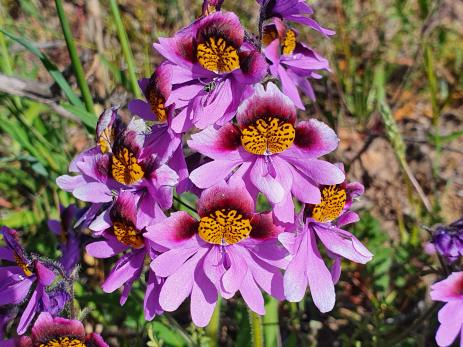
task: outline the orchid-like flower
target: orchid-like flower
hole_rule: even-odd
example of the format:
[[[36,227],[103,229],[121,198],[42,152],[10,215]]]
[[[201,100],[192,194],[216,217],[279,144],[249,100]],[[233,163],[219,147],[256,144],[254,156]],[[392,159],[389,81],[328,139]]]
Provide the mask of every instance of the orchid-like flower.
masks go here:
[[[460,347],[463,347],[463,271],[451,273],[447,278],[432,285],[430,294],[433,301],[441,301],[446,303],[442,309],[438,312],[438,318],[440,325],[435,337],[437,344],[441,347],[445,347],[451,345],[460,334]]]
[[[145,237],[151,240],[163,253],[152,260],[151,268],[157,275],[166,278],[159,295],[159,301],[162,308],[167,311],[175,311],[187,297],[191,296],[190,310],[193,322],[198,326],[204,327],[210,320],[219,295],[226,299],[233,297],[238,290],[250,309],[259,314],[264,314],[264,300],[260,289],[281,300],[283,296],[282,276],[279,267],[285,266],[286,251],[278,245],[277,238],[281,228],[274,225],[270,214],[255,213],[253,200],[242,184],[236,182],[229,185],[222,183],[204,191],[199,200],[197,209],[199,220],[182,211],[173,213],[166,220],[148,227]]]
[[[11,347],[34,347],[38,346],[43,347],[67,346],[71,347],[109,347],[109,346],[98,333],[86,334],[83,324],[77,320],[71,320],[60,317],[53,318],[49,313],[43,312],[40,315],[33,326],[31,336],[24,336],[20,338],[13,339],[15,343],[11,343]]]
[[[17,231],[2,226],[1,231],[6,247],[0,247],[0,260],[7,260],[15,265],[0,267],[0,306],[7,305],[16,305],[20,304],[26,299],[34,284],[35,287],[21,316],[17,329],[18,334],[24,334],[30,324],[40,309],[47,310],[50,305],[49,297],[46,291],[46,287],[51,285],[55,278],[54,272],[48,268],[38,260],[31,261],[26,255],[24,250],[18,241],[18,235]]]
[[[192,182],[200,188],[207,188],[228,177],[242,179],[254,199],[260,191],[264,194],[272,205],[274,214],[280,221],[293,223],[294,219],[294,208],[292,194],[302,202],[316,204],[320,202],[320,192],[317,185],[330,185],[342,183],[345,177],[341,169],[332,164],[317,158],[334,150],[338,144],[338,139],[334,131],[325,124],[314,119],[296,124],[296,109],[290,99],[286,96],[272,83],[268,83],[266,91],[261,84],[256,86],[254,95],[242,103],[237,114],[238,125],[229,124],[219,129],[212,126],[192,136],[188,143],[190,147],[214,160],[192,171],[190,175]]]
[[[57,178],[57,183],[60,188],[71,193],[77,198],[84,201],[100,204],[104,210],[98,218],[107,218],[109,212],[107,203],[112,202],[115,196],[122,190],[130,190],[140,195],[140,213],[144,214],[144,218],[155,218],[161,208],[169,208],[172,204],[173,187],[178,183],[178,175],[165,164],[159,161],[156,154],[152,152],[149,148],[144,146],[147,135],[143,132],[144,124],[141,120],[132,120],[126,128],[120,125],[120,121],[117,115],[117,110],[113,108],[103,113],[100,118],[97,127],[97,146],[93,149],[87,151],[85,155],[80,155],[70,164],[70,171],[78,174],[73,176],[64,175]]]
[[[146,138],[144,147],[156,154],[158,159],[161,163],[165,163],[179,175],[179,182],[176,188],[177,193],[181,193],[185,191],[188,183],[188,177],[189,173],[186,164],[182,144],[182,134],[173,131],[171,127],[174,111],[174,105],[166,106],[166,101],[170,96],[172,89],[172,64],[165,62],[158,67],[153,75],[149,78],[144,78],[139,81],[139,85],[145,96],[146,101],[136,99],[131,101],[128,106],[129,110],[134,114],[139,116],[147,121],[154,121],[155,123],[150,127],[150,131]]]
[[[306,3],[306,0],[256,0],[258,4],[262,6],[263,20],[272,18],[274,17],[289,21],[296,22],[307,26],[325,35],[335,35],[334,31],[322,27],[313,19],[309,17],[314,13],[313,9]]]
[[[257,51],[255,47],[245,41],[245,31],[235,13],[218,11],[198,20],[188,27],[180,31],[172,38],[160,38],[158,43],[154,44],[154,48],[172,64],[172,81],[173,89],[167,102],[167,106],[174,103],[176,108],[182,110],[172,121],[172,129],[177,132],[185,132],[193,126],[202,129],[212,124],[225,124],[233,118],[241,101],[252,92],[252,85],[260,81],[266,75],[268,67],[263,56]]]
[[[315,100],[315,94],[309,79],[318,79],[323,77],[315,71],[323,70],[330,71],[328,61],[313,50],[303,43],[297,41],[297,34],[295,30],[288,27],[279,19],[275,18],[274,23],[264,27],[263,44],[264,42],[264,54],[271,63],[269,67],[271,74],[275,77],[280,79],[283,91],[294,103],[299,109],[305,109],[299,94],[298,88],[302,90],[311,100]]]
[[[286,298],[290,301],[296,302],[302,300],[305,294],[308,285],[314,302],[321,312],[328,312],[334,307],[335,299],[334,285],[339,280],[341,269],[341,257],[363,264],[371,260],[373,256],[363,244],[353,235],[340,227],[359,220],[357,213],[349,210],[354,198],[363,193],[363,186],[358,183],[343,184],[324,186],[320,187],[321,199],[319,204],[308,206],[306,210],[302,210],[293,228],[279,235],[279,239],[285,247],[293,256],[291,261],[285,271],[284,284]],[[326,266],[317,245],[317,238],[321,241],[333,263],[331,273]]]
[[[139,279],[143,271],[146,256],[150,254],[153,259],[156,255],[143,235],[147,223],[152,224],[155,222],[137,219],[137,205],[139,198],[131,192],[123,191],[119,195],[109,211],[109,218],[106,222],[104,219],[96,220],[88,227],[97,235],[102,236],[104,240],[96,241],[86,246],[87,252],[94,257],[99,258],[110,258],[120,253],[124,253],[115,264],[111,272],[102,286],[103,291],[110,293],[123,286],[120,302],[121,306],[125,304],[134,282]],[[146,319],[151,320],[156,315],[163,313],[156,299],[162,281],[150,270],[148,278],[144,306]]]

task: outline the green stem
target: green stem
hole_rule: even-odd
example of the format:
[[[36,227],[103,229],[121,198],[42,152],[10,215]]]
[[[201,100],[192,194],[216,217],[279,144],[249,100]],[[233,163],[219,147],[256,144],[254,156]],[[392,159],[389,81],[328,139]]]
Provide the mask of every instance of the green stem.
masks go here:
[[[252,338],[252,346],[255,347],[264,347],[264,343],[263,330],[262,320],[261,316],[252,311],[253,310],[248,309],[249,315],[250,323]]]
[[[61,0],[55,0],[56,7],[58,16],[60,20],[61,25],[72,64],[76,77],[78,85],[80,89],[85,106],[86,110],[90,113],[94,114],[94,106],[92,97],[85,76],[81,62],[78,55],[76,45],[71,31],[70,26],[63,8],[63,4]]]
[[[132,51],[129,44],[128,39],[127,33],[123,25],[119,9],[116,0],[109,0],[110,4],[111,10],[117,30],[119,39],[121,46],[122,52],[127,65],[127,70],[129,82],[133,93],[137,98],[141,98],[141,92],[139,88],[135,72],[135,66]]]
[[[221,297],[219,296],[217,303],[210,322],[208,326],[205,328],[206,334],[210,339],[209,347],[218,347],[219,345],[220,320],[220,319]]]
[[[266,313],[263,318],[264,328],[264,334],[266,345],[266,347],[274,347],[281,346],[281,340],[279,326],[279,314],[278,316],[279,301],[273,297],[269,297],[265,306]]]

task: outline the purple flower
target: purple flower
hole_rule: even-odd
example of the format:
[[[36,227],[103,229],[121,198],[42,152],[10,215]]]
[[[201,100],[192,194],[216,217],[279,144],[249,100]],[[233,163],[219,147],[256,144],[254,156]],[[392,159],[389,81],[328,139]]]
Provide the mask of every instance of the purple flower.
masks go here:
[[[228,12],[216,12],[198,20],[188,27],[180,31],[172,38],[160,38],[158,43],[154,44],[154,48],[172,64],[172,81],[173,89],[166,105],[175,104],[176,108],[182,110],[172,121],[172,129],[177,132],[185,132],[193,126],[203,129],[209,125],[217,123],[223,125],[232,119],[240,103],[252,90],[252,84],[259,82],[267,73],[267,65],[264,58],[256,48],[244,40],[244,30],[235,14]]]
[[[182,135],[173,131],[171,125],[174,109],[174,105],[166,106],[166,101],[170,96],[172,88],[171,82],[172,76],[172,65],[168,63],[163,63],[158,67],[150,79],[144,78],[139,81],[139,85],[144,94],[147,101],[136,99],[131,101],[128,106],[129,110],[133,113],[148,121],[155,121],[156,123],[151,126],[150,132],[147,136],[144,146],[147,150],[156,153],[158,159],[161,163],[165,163],[179,175],[179,183],[176,188],[178,193],[184,192],[188,183],[188,171],[183,153],[182,142]]]
[[[256,0],[262,7],[263,19],[268,19],[275,17],[285,20],[292,21],[305,25],[325,35],[335,35],[334,31],[321,27],[314,19],[307,17],[312,15],[314,12],[311,7],[307,4],[305,0]]]
[[[279,235],[279,239],[293,257],[285,271],[284,280],[285,297],[290,301],[295,302],[302,300],[305,294],[308,285],[314,302],[321,312],[328,312],[333,308],[335,301],[335,294],[334,285],[339,279],[341,268],[341,257],[363,264],[371,260],[372,255],[355,236],[339,227],[358,220],[358,214],[348,210],[352,203],[353,198],[363,193],[363,187],[360,183],[344,184],[338,185],[324,186],[320,187],[321,199],[319,204],[309,205],[306,211],[302,210],[297,221],[292,229]],[[316,237],[320,240],[326,249],[328,256],[334,261],[330,273],[318,249]],[[304,221],[304,211],[308,215]]]
[[[267,90],[260,84],[256,86],[255,94],[242,103],[237,114],[238,126],[230,124],[218,129],[212,126],[192,136],[188,143],[190,147],[214,160],[192,171],[190,175],[192,182],[200,188],[207,188],[232,175],[231,179],[242,178],[254,199],[260,190],[272,204],[274,214],[280,221],[293,223],[294,219],[294,206],[291,193],[302,202],[316,204],[320,202],[320,192],[317,185],[329,185],[344,182],[345,175],[337,166],[317,158],[334,150],[338,144],[338,139],[334,131],[325,124],[314,119],[296,124],[296,110],[290,99],[279,91],[273,83],[267,83]]]
[[[151,266],[156,275],[167,278],[160,292],[159,301],[162,308],[168,312],[176,310],[187,297],[191,296],[190,307],[193,322],[198,326],[205,326],[209,322],[219,295],[226,299],[231,298],[238,290],[250,309],[259,314],[264,314],[264,300],[260,288],[278,299],[283,299],[282,276],[279,267],[284,267],[286,253],[277,241],[277,236],[281,229],[273,224],[271,214],[254,214],[254,202],[242,184],[232,184],[221,183],[203,192],[198,202],[199,221],[183,211],[173,213],[164,221],[148,227],[146,235],[162,253],[152,261]]]
[[[155,255],[150,246],[148,241],[143,236],[145,225],[154,223],[155,221],[137,219],[137,209],[138,197],[128,191],[123,191],[119,195],[109,211],[109,217],[107,221],[103,220],[96,221],[91,224],[89,228],[94,231],[103,236],[104,240],[94,242],[86,246],[86,249],[89,254],[97,258],[108,258],[124,252],[114,266],[102,287],[105,292],[110,293],[123,286],[120,304],[124,306],[133,284],[141,276],[143,269],[146,255],[150,254],[154,259]],[[156,315],[163,313],[158,303],[157,294],[163,281],[150,271],[147,283],[147,291],[145,297],[145,317],[150,320]]]
[[[59,238],[59,247],[62,255],[60,261],[65,271],[69,274],[80,261],[81,255],[80,251],[81,241],[80,235],[76,231],[74,227],[76,221],[77,215],[81,213],[77,206],[72,204],[65,208],[60,205],[60,220],[48,220],[48,226],[53,233]]]
[[[205,0],[203,1],[202,10],[202,15],[205,16],[206,16],[220,10],[224,0]]]
[[[30,337],[22,337],[22,339],[18,341],[16,347],[53,346],[74,346],[78,347],[82,346],[89,347],[110,347],[99,334],[94,333],[86,335],[83,324],[77,320],[71,320],[59,317],[54,318],[48,313],[41,313],[34,325],[32,329],[32,333]]]
[[[41,307],[49,308],[49,297],[45,290],[55,279],[55,274],[38,260],[33,261],[26,257],[24,250],[18,242],[18,233],[14,230],[2,226],[1,232],[5,241],[6,247],[0,247],[0,260],[5,260],[13,263],[16,265],[0,267],[0,306],[7,305],[17,305],[21,303],[25,300],[34,284],[36,285],[22,314],[17,330],[18,334],[24,334],[35,315]]]
[[[314,71],[319,70],[325,70],[329,71],[329,62],[310,48],[304,44],[296,41],[297,32],[287,27],[280,19],[275,19],[273,24],[265,27],[264,36],[264,41],[267,45],[264,51],[266,57],[271,62],[270,69],[271,74],[281,81],[283,92],[290,97],[296,106],[301,109],[305,109],[300,97],[297,87],[301,89],[311,100],[315,100],[315,95],[308,78],[314,78],[318,79],[323,77]]]
[[[140,195],[140,213],[145,214],[145,218],[154,218],[156,214],[161,208],[166,209],[172,205],[172,198],[173,188],[178,181],[178,175],[166,165],[160,161],[150,147],[145,145],[147,137],[143,120],[132,120],[126,128],[122,127],[116,109],[109,109],[101,115],[97,127],[97,146],[78,156],[70,165],[70,171],[78,174],[74,176],[64,175],[57,178],[57,184],[64,190],[72,193],[78,199],[100,205],[112,201],[114,196],[122,190],[129,190]],[[103,218],[108,213],[107,209],[101,213],[99,218]]]
[[[463,218],[447,226],[439,226],[433,234],[432,239],[432,243],[440,254],[450,262],[454,262],[458,260],[463,254]]]
[[[463,346],[463,271],[459,272],[454,272],[445,279],[432,285],[430,293],[432,300],[446,302],[445,306],[438,312],[438,319],[440,323],[440,326],[436,334],[436,341],[439,346],[450,346],[460,334],[460,346]]]

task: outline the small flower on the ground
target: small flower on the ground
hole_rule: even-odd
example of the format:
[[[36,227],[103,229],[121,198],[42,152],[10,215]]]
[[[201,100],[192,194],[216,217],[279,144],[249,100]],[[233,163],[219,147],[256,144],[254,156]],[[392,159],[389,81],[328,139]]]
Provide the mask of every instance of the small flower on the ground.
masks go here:
[[[458,220],[447,226],[438,226],[434,232],[432,238],[432,243],[437,251],[442,256],[450,262],[455,262],[463,256],[463,218]]]

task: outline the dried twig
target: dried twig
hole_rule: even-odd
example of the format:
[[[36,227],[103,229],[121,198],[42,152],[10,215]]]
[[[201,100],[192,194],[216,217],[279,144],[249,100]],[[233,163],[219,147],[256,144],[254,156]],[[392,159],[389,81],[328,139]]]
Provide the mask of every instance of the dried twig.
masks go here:
[[[31,80],[27,80],[2,74],[0,74],[0,92],[12,95],[29,98],[29,99],[43,103],[49,106],[57,113],[64,118],[72,120],[81,123],[81,120],[75,115],[58,104],[57,97],[52,91],[50,85]]]

